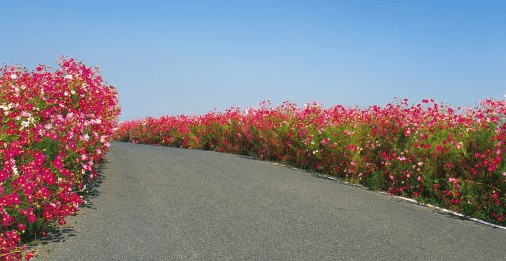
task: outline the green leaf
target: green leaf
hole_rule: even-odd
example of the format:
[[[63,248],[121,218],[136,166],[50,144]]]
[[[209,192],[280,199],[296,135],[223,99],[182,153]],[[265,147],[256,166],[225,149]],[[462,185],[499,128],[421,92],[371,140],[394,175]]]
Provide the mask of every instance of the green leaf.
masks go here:
[[[57,145],[52,139],[48,138],[43,138],[40,142],[35,145],[35,147],[46,155],[50,161],[53,161],[55,158],[58,152],[57,147]]]

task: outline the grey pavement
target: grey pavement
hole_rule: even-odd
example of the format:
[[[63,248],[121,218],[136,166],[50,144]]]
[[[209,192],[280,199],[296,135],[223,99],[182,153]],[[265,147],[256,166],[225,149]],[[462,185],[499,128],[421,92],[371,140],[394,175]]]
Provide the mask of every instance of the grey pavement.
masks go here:
[[[49,238],[36,247],[40,255],[33,260],[506,260],[506,230],[492,227],[383,194],[271,163],[223,153],[113,142],[96,185],[90,187],[89,204],[79,210],[78,215],[67,218],[69,225],[52,232]]]

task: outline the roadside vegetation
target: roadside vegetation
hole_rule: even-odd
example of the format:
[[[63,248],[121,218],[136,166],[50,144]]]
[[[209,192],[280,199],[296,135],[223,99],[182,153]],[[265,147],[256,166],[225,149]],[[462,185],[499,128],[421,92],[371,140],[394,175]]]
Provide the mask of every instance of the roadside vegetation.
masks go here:
[[[65,217],[74,214],[83,200],[79,192],[89,180],[97,176],[95,169],[107,153],[120,110],[117,99],[117,90],[110,86],[103,85],[101,76],[96,68],[90,68],[69,58],[61,57],[59,70],[53,70],[41,64],[33,72],[21,67],[5,66],[0,72],[0,212],[1,219],[0,234],[0,260],[12,260],[31,259],[35,253],[28,250],[24,243],[47,234],[46,229],[56,222],[61,225],[66,224]]]
[[[506,132],[506,105],[504,101],[483,100],[473,108],[456,108],[424,98],[419,104],[409,104],[407,100],[396,100],[384,107],[372,106],[366,108],[335,106],[326,110],[316,103],[307,104],[302,108],[287,102],[280,106],[272,106],[267,102],[261,103],[258,108],[249,108],[243,111],[238,108],[231,108],[223,112],[212,112],[199,116],[166,116],[121,122],[113,137],[118,141],[207,150],[245,155],[319,172],[391,194],[411,198],[417,201],[443,207],[497,224],[506,225],[506,162],[504,157]]]

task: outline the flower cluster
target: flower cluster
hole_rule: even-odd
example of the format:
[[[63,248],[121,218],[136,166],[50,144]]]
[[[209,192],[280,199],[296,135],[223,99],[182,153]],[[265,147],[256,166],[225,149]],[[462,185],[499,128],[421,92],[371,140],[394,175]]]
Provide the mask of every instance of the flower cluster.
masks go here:
[[[78,193],[88,179],[96,177],[95,168],[103,159],[109,147],[120,110],[117,99],[117,90],[110,86],[103,85],[97,68],[92,69],[65,57],[60,57],[60,69],[53,72],[43,65],[38,66],[35,71],[31,72],[24,68],[7,66],[0,71],[0,122],[2,123],[0,131],[0,214],[1,218],[0,237],[0,260],[20,260],[24,254],[27,260],[34,255],[19,246],[24,238],[39,234],[46,235],[44,228],[53,220],[65,225],[65,217],[74,213],[83,200]]]
[[[212,150],[247,155],[332,175],[375,189],[386,191],[391,194],[414,198],[419,201],[447,207],[460,212],[498,223],[505,223],[506,195],[506,162],[503,156],[506,151],[504,140],[506,136],[506,102],[500,101],[484,100],[474,108],[454,108],[424,98],[421,103],[409,105],[407,100],[398,100],[383,107],[373,106],[364,109],[356,107],[346,108],[340,105],[325,109],[315,103],[306,104],[302,109],[287,101],[281,106],[273,107],[264,101],[259,107],[242,111],[238,108],[232,108],[223,113],[210,113],[200,116],[168,116],[121,122],[114,135],[115,140],[179,147]]]

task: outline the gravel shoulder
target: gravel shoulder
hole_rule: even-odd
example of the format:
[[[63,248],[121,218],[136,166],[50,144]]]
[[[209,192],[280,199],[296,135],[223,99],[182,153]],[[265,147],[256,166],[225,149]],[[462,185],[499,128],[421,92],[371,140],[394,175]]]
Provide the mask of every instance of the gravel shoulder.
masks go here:
[[[77,215],[67,218],[69,225],[56,230],[36,248],[40,255],[33,260],[504,260],[506,253],[506,230],[492,227],[383,194],[278,165],[234,155],[204,151],[114,142],[101,171],[101,177],[89,191],[89,204],[80,209]]]

